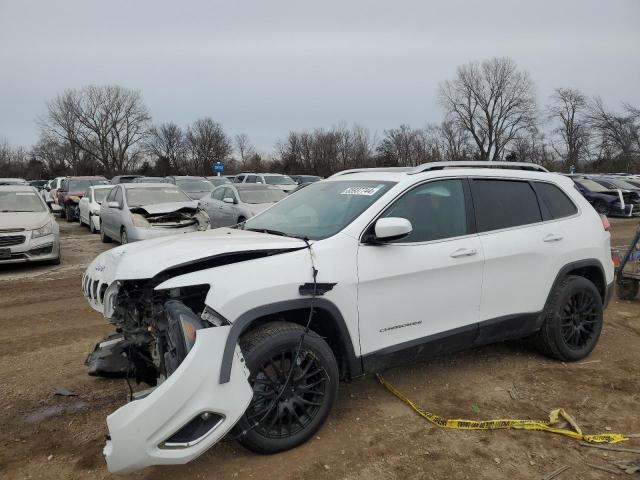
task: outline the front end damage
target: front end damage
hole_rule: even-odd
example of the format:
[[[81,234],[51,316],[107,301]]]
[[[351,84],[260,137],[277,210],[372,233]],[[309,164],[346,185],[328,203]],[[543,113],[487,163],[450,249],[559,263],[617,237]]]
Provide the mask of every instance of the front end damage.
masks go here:
[[[207,214],[202,210],[196,207],[190,207],[186,206],[176,210],[166,209],[169,211],[157,211],[151,207],[137,207],[131,208],[131,212],[133,221],[136,226],[148,228],[169,229],[186,229],[192,226],[194,230],[206,230],[209,226],[209,219]]]
[[[94,302],[102,301],[105,315],[115,325],[117,334],[110,337],[91,355],[90,374],[100,368],[124,374],[154,387],[132,395],[131,401],[107,417],[109,436],[104,452],[109,470],[114,473],[124,473],[152,465],[185,463],[200,455],[225,435],[245,412],[253,395],[240,349],[236,346],[230,381],[221,384],[219,379],[224,348],[231,326],[203,304],[210,285],[199,285],[167,290],[156,290],[158,280],[140,280],[116,281],[107,287],[86,276],[83,280],[84,294]]]

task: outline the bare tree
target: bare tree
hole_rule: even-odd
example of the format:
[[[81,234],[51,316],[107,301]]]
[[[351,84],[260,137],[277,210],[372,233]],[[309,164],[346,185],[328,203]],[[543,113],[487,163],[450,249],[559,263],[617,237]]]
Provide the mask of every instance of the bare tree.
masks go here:
[[[187,170],[186,159],[186,151],[185,136],[181,128],[176,124],[172,122],[150,127],[145,140],[145,149],[147,153],[156,158],[156,168],[160,175],[168,175],[171,173],[182,173]]]
[[[559,145],[552,142],[552,147],[564,162],[564,171],[569,171],[571,167],[578,169],[579,162],[587,157],[588,152],[589,138],[588,124],[585,118],[587,107],[587,99],[579,90],[568,88],[557,88],[552,97],[552,102],[548,109],[549,119],[560,124],[552,131],[559,139]]]
[[[214,122],[211,118],[207,117],[195,121],[188,129],[186,135],[186,142],[189,151],[191,167],[191,172],[198,175],[209,175],[211,172],[211,164],[217,161],[225,161],[232,151],[231,141],[225,133],[221,124]]]
[[[71,153],[71,166],[75,173],[84,157],[90,157],[97,163],[100,170],[107,174],[119,173],[135,167],[140,151],[135,149],[136,144],[141,141],[150,117],[139,92],[116,86],[89,86],[79,90],[68,90],[47,104],[47,115],[40,120],[41,130],[51,138],[57,138],[61,141],[67,143]]]
[[[619,169],[629,172],[634,171],[640,162],[640,119],[637,114],[637,110],[629,105],[623,105],[624,113],[615,113],[606,108],[600,97],[596,97],[590,104],[587,116],[588,121],[599,144],[601,161],[606,160],[601,153],[606,153],[609,157],[609,168]]]
[[[237,134],[234,139],[236,151],[238,152],[240,164],[242,170],[248,170],[248,163],[249,159],[254,157],[256,153],[254,146],[251,143],[249,138],[247,134],[241,133],[243,134]]]
[[[439,97],[449,119],[453,120],[459,127],[469,132],[477,147],[479,160],[497,160],[502,158],[505,149],[521,130],[529,128],[536,123],[536,104],[533,83],[526,71],[518,69],[512,59],[505,57],[487,60],[480,63],[474,62],[458,67],[455,79],[443,82],[439,89]]]

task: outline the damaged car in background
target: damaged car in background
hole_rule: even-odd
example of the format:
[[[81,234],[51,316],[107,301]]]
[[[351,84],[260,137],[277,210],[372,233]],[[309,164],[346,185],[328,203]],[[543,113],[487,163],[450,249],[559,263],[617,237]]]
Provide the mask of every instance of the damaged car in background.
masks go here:
[[[106,243],[115,240],[122,244],[142,240],[166,236],[205,230],[209,228],[209,216],[198,207],[198,203],[174,185],[159,183],[123,183],[114,186],[100,206],[100,233],[102,241]]]
[[[293,448],[312,438],[325,421],[337,397],[338,383],[402,362],[414,363],[432,355],[533,335],[543,353],[563,361],[577,361],[588,355],[597,344],[614,279],[608,225],[574,187],[571,180],[532,164],[475,161],[426,164],[415,168],[350,170],[304,188],[237,226],[123,245],[100,254],[86,269],[81,286],[90,305],[112,323],[117,334],[105,340],[93,355],[108,363],[111,352],[125,362],[116,367],[152,388],[130,393],[130,401],[106,417],[109,434],[104,453],[110,472],[125,473],[151,465],[186,463],[196,458],[234,429],[233,437],[252,452],[274,453]],[[121,191],[130,209],[132,191],[124,187]]]

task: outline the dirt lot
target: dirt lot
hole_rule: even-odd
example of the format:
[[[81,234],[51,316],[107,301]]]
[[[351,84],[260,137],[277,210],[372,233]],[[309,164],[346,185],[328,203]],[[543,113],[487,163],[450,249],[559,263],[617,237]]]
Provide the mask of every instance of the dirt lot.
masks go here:
[[[126,400],[127,389],[124,381],[89,378],[82,363],[96,341],[110,330],[99,314],[90,309],[80,291],[80,278],[86,264],[98,253],[109,247],[85,229],[62,221],[63,263],[59,266],[23,266],[0,269],[0,479],[51,478],[109,479],[101,454],[106,427],[104,417]],[[561,466],[571,466],[559,479],[616,478],[586,464],[606,465],[609,461],[630,458],[628,454],[579,447],[576,440],[545,433],[516,431],[477,432],[447,431],[430,425],[381,387],[373,377],[342,385],[336,408],[316,439],[295,450],[274,456],[256,456],[229,440],[214,447],[196,461],[185,466],[150,468],[129,477],[145,479],[248,478],[306,479],[317,478],[371,479],[440,478],[498,479],[539,478]],[[550,361],[519,342],[492,346],[441,358],[410,368],[397,368],[386,373],[386,377],[425,408],[450,418],[543,418],[550,409],[562,406],[572,413],[586,432],[640,433],[640,377],[640,300],[630,302],[614,300],[606,312],[606,322],[599,346],[586,361],[574,364]],[[622,244],[630,238],[638,221],[613,220],[614,245]],[[56,386],[63,386],[78,395],[73,397],[53,396]],[[627,441],[624,447],[640,448],[640,437]]]

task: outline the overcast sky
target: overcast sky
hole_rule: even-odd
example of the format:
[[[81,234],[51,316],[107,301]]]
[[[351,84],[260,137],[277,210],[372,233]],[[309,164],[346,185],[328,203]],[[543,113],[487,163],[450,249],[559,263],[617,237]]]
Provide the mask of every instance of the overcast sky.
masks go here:
[[[288,131],[327,127],[340,122],[361,124],[378,133],[406,122],[416,127],[441,120],[442,112],[437,102],[437,83],[453,75],[458,64],[498,56],[511,56],[519,66],[527,69],[536,83],[539,101],[543,105],[554,87],[573,86],[590,95],[599,94],[611,106],[627,101],[640,106],[640,0],[520,0],[315,1],[180,1],[0,0],[0,135],[12,144],[28,145],[38,140],[35,118],[44,112],[46,101],[66,89],[92,84],[116,84],[140,90],[155,122],[174,121],[183,126],[200,117],[209,116],[222,123],[229,134],[247,133],[260,150],[269,151],[277,140],[285,138]]]

